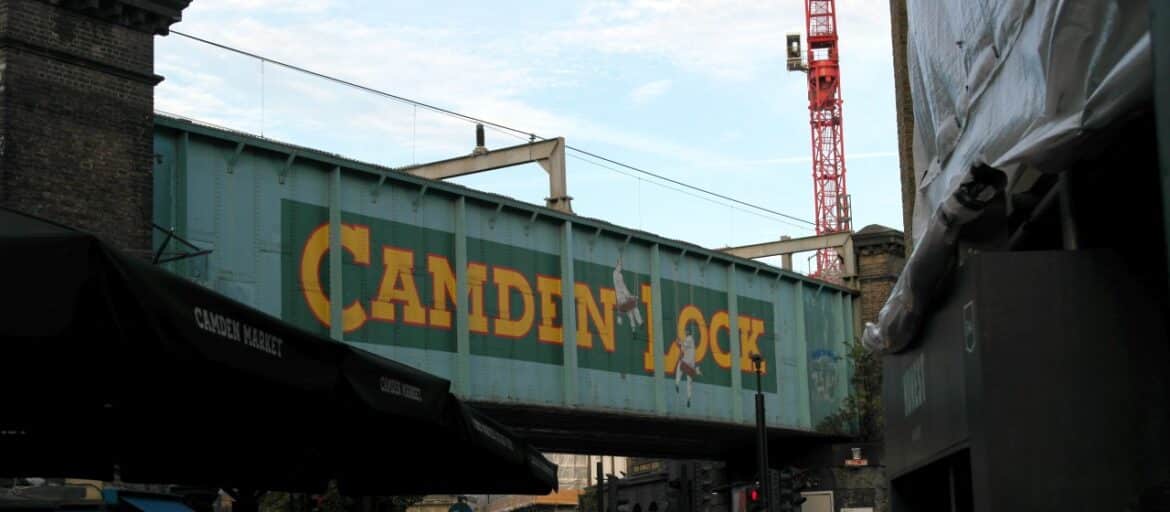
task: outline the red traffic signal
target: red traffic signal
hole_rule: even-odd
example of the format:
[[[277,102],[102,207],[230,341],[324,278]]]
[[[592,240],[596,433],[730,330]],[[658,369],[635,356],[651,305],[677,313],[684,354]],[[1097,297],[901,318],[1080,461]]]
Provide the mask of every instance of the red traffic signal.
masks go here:
[[[760,501],[760,493],[759,488],[753,487],[749,489],[748,496],[750,502],[756,502]]]

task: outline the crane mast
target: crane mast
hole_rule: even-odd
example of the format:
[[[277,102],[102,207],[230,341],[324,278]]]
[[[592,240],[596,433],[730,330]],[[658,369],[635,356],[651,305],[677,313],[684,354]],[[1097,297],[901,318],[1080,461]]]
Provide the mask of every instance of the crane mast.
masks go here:
[[[812,171],[815,205],[815,228],[818,235],[851,231],[851,224],[849,198],[847,194],[840,81],[837,21],[834,0],[805,0],[807,47],[807,64],[802,62],[799,34],[788,34],[788,70],[807,72],[812,152]],[[822,249],[817,252],[815,276],[836,280],[842,273],[842,263],[835,249]]]

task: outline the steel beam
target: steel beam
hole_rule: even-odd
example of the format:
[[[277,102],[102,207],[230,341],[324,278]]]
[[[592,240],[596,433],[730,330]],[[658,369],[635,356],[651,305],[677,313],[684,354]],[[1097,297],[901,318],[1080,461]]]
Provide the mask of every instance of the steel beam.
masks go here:
[[[412,166],[400,170],[405,173],[430,179],[439,180],[468,175],[534,162],[539,163],[549,176],[550,194],[546,199],[547,207],[571,213],[571,198],[567,193],[567,182],[565,174],[564,138],[555,138],[537,142],[488,151],[476,152],[471,155]]]
[[[843,247],[851,237],[851,233],[835,233],[831,234],[789,239],[720,249],[722,252],[750,259],[754,259],[766,257],[785,255],[822,249]]]
[[[298,156],[297,152],[293,151],[288,157],[283,167],[278,176],[278,180],[280,184],[284,184],[286,180],[288,175],[291,171],[293,164]]]
[[[785,256],[785,269],[791,270],[791,254],[829,248],[840,248],[839,252],[844,260],[844,278],[856,276],[856,256],[853,246],[852,233],[843,232],[830,234],[788,239],[783,239],[776,241],[719,249],[725,253],[749,259],[755,259],[776,256]]]
[[[238,142],[232,156],[228,158],[225,171],[229,174],[233,173],[240,157],[246,146],[244,142]]]

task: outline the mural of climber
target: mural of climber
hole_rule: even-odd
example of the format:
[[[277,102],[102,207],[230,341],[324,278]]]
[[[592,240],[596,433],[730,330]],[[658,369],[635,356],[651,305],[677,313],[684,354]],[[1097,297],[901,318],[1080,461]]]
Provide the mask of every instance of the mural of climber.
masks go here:
[[[681,351],[681,355],[674,369],[675,377],[675,385],[676,393],[680,391],[680,383],[684,376],[686,380],[686,406],[690,408],[693,392],[693,381],[695,377],[702,375],[701,369],[697,365],[695,353],[695,340],[693,334],[689,328],[684,336],[680,336],[675,342]]]
[[[622,260],[619,255],[613,273],[613,287],[616,293],[617,302],[616,300],[615,310],[618,314],[617,321],[620,326],[622,323],[622,315],[626,316],[632,332],[637,330],[637,328],[643,324],[643,319],[639,307],[639,297],[630,293],[628,288],[625,283],[622,273]]]

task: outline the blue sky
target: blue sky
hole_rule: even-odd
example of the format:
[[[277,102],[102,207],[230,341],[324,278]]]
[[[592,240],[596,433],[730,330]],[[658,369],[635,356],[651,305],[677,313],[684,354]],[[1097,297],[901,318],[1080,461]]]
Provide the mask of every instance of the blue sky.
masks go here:
[[[195,0],[173,28],[310,69],[548,137],[564,136],[569,144],[707,189],[811,221],[813,209],[805,75],[785,71],[784,33],[803,30],[803,2],[664,1],[558,2],[412,2],[325,0]],[[167,78],[156,88],[156,109],[389,166],[400,166],[470,153],[475,129],[467,123],[239,56],[173,35],[157,40],[155,71]],[[901,228],[888,4],[872,0],[838,0],[848,179],[856,228],[875,223]],[[630,177],[571,156],[566,163],[575,212],[713,248],[811,234],[811,227],[661,187],[656,180]],[[536,165],[462,178],[457,182],[541,205],[548,183]],[[488,148],[520,143],[510,135],[488,130]]]

